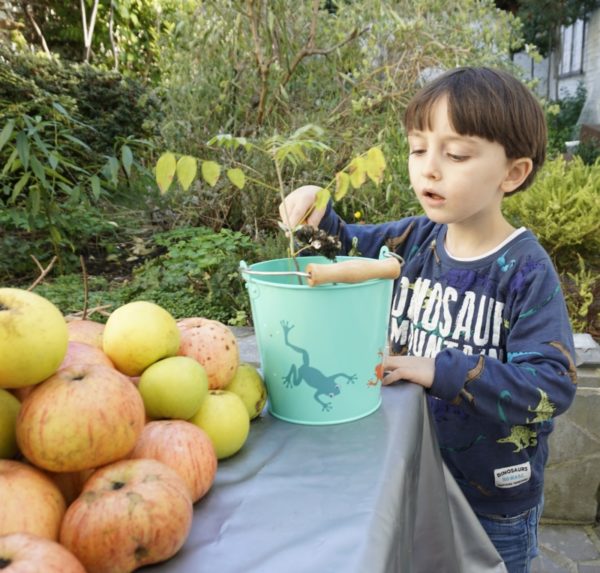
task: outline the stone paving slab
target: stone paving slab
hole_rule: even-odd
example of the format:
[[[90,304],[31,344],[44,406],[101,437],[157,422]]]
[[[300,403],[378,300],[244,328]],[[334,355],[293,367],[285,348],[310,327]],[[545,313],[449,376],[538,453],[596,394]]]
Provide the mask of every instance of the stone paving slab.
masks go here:
[[[584,526],[541,524],[538,541],[540,549],[540,554],[534,561],[532,568],[532,573],[600,573],[600,525]]]

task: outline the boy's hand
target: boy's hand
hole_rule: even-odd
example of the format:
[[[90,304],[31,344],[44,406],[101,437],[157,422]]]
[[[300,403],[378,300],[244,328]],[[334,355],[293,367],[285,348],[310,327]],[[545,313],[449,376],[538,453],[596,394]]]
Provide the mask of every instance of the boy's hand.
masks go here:
[[[317,229],[325,211],[323,208],[318,210],[312,208],[314,204],[316,195],[321,188],[314,185],[307,185],[298,188],[291,192],[279,206],[279,213],[282,221],[289,229],[293,229],[300,224],[307,224]]]
[[[435,372],[435,359],[415,356],[389,356],[384,359],[383,366],[384,372],[387,372],[382,381],[382,385],[388,385],[399,380],[404,380],[418,384],[426,388],[430,388],[433,383]]]

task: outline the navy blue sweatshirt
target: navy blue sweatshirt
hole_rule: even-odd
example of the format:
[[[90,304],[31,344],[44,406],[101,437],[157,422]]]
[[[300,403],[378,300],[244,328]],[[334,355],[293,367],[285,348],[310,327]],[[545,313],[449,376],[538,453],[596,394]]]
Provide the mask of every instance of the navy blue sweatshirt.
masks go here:
[[[573,336],[557,274],[548,255],[530,231],[521,228],[492,252],[475,259],[464,260],[452,258],[444,248],[447,227],[421,216],[377,225],[345,224],[330,206],[319,226],[329,234],[340,236],[345,254],[354,246],[361,256],[377,258],[382,245],[386,245],[405,260],[400,278],[395,281],[390,324],[390,353],[435,357],[435,377],[427,397],[443,459],[476,513],[515,515],[537,505],[543,492],[543,474],[548,455],[548,437],[553,428],[553,418],[567,410],[576,392]]]

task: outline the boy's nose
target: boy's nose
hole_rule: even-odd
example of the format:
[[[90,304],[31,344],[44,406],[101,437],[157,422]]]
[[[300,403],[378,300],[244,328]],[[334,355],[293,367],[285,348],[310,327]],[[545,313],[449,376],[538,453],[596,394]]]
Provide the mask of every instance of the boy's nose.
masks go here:
[[[441,174],[438,163],[432,155],[428,155],[424,162],[422,169],[422,173],[425,178],[429,179],[438,180],[441,178]]]

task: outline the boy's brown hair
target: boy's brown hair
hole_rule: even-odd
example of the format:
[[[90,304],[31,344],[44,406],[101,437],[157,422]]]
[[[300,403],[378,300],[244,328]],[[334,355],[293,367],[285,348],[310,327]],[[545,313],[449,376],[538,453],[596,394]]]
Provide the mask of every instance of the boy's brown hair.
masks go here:
[[[528,88],[507,72],[484,67],[461,67],[449,71],[436,78],[419,91],[408,104],[404,117],[404,123],[407,133],[414,129],[421,131],[431,128],[432,107],[442,98],[446,96],[450,123],[455,131],[462,135],[480,137],[502,145],[508,159],[531,158],[534,167],[525,181],[513,193],[524,189],[530,185],[545,159],[547,131],[544,113],[538,101]]]

